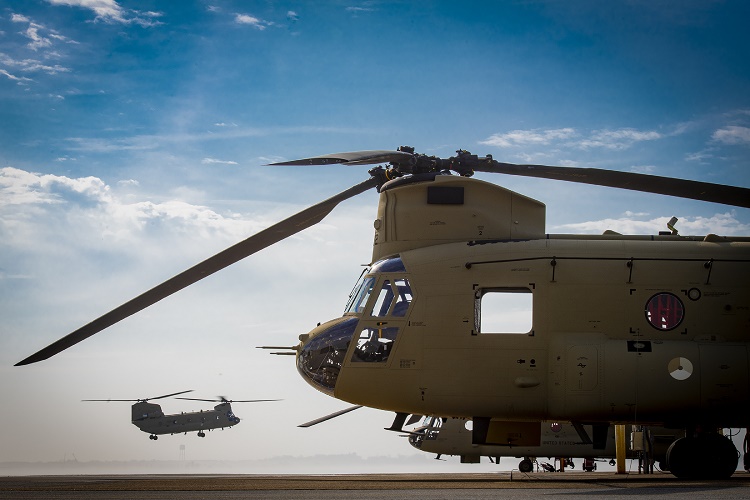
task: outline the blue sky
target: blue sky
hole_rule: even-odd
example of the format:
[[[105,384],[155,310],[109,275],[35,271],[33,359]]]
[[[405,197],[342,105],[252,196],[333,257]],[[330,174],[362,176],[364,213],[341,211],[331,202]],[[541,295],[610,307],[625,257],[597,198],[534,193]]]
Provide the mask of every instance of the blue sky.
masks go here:
[[[224,1],[162,2],[98,0],[0,1],[0,318],[0,398],[25,408],[22,416],[3,412],[1,460],[54,460],[73,452],[80,460],[174,458],[178,438],[153,443],[130,424],[128,404],[88,406],[79,399],[147,397],[192,388],[206,396],[226,394],[235,399],[285,398],[283,402],[235,409],[246,424],[190,445],[198,457],[262,458],[287,454],[358,453],[364,456],[411,453],[404,440],[378,429],[390,425],[391,414],[367,409],[305,431],[293,426],[347,405],[312,391],[298,376],[289,359],[273,358],[253,347],[264,344],[290,344],[318,322],[340,315],[361,264],[368,263],[377,194],[371,192],[342,204],[326,221],[183,292],[46,362],[18,369],[10,365],[153,285],[282,218],[367,178],[365,167],[267,167],[268,162],[343,151],[414,146],[420,152],[447,157],[460,148],[508,162],[618,169],[750,187],[750,43],[745,34],[750,5],[743,1],[581,1],[431,2],[365,1],[282,2]],[[606,229],[653,235],[674,215],[682,234],[750,235],[750,210],[716,204],[541,180],[482,175],[487,179],[547,203],[548,232],[598,233]],[[369,429],[372,439],[355,444],[340,436]],[[166,410],[187,409],[165,401]]]

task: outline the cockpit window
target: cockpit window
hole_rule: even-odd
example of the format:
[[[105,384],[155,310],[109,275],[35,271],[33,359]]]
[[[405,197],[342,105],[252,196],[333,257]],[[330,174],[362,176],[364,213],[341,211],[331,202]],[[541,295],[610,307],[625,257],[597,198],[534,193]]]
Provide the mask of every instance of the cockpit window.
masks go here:
[[[371,273],[398,272],[406,272],[403,262],[400,257],[393,258],[382,260],[375,263],[370,271]]]
[[[399,277],[394,279],[385,279],[377,292],[377,297],[372,307],[367,313],[371,316],[378,317],[389,316],[405,317],[413,297],[411,288],[407,278]],[[351,293],[345,309],[344,314],[353,313],[357,314],[363,313],[370,297],[374,292],[374,287],[378,279],[378,275],[382,273],[406,273],[405,267],[401,259],[398,257],[377,261],[371,268],[365,269]]]
[[[345,313],[360,313],[363,311],[375,283],[375,277],[370,276],[360,280],[358,284],[352,292],[349,301],[345,310]]]
[[[384,280],[377,298],[370,312],[370,316],[380,317],[389,315],[401,317],[405,316],[412,299],[412,293],[407,278],[399,278],[394,280]]]

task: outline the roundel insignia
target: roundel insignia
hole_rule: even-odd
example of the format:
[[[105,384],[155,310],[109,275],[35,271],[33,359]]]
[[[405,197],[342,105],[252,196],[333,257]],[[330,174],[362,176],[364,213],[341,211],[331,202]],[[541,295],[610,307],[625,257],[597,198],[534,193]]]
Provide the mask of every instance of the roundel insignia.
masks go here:
[[[668,369],[670,376],[677,380],[685,380],[690,377],[693,371],[693,366],[691,361],[686,358],[679,357],[671,360],[668,365]]]

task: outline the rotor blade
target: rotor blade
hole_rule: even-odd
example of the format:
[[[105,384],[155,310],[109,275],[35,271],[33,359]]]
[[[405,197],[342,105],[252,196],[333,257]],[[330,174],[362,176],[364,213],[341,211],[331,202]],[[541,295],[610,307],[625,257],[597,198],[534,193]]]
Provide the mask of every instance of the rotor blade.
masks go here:
[[[304,428],[310,427],[319,423],[332,419],[349,412],[358,409],[362,407],[361,405],[357,405],[328,415],[302,424],[297,426]]]
[[[174,399],[185,400],[195,401],[210,402],[221,402],[221,400],[213,399],[212,399],[188,398],[180,397]]]
[[[271,166],[290,165],[321,165],[336,164],[359,165],[386,163],[397,163],[411,160],[414,154],[400,151],[378,150],[368,150],[364,151],[348,152],[337,153],[283,162],[270,163]]]
[[[34,354],[19,362],[15,366],[25,365],[44,360],[62,351],[178,291],[232,264],[320,222],[328,214],[341,202],[364,192],[378,185],[377,178],[371,178],[300,212],[244,240],[162,283],[55,342]]]
[[[257,402],[266,402],[283,401],[280,399],[265,399],[261,400],[229,400],[230,403],[243,403],[248,402],[252,403]]]
[[[87,400],[80,400],[83,402],[135,402],[140,401],[142,400],[132,399],[89,399]]]
[[[187,390],[179,392],[156,397],[148,398],[144,401],[159,399],[165,398],[182,394],[194,391],[192,390]]]
[[[253,400],[237,400],[215,399],[209,399],[189,398],[179,397],[174,399],[185,400],[195,401],[210,402],[227,402],[231,403],[248,402],[263,402],[282,401],[279,399],[275,399]]]
[[[561,167],[538,165],[521,165],[497,162],[480,161],[474,170],[479,171],[558,180],[594,185],[605,186],[699,200],[750,208],[750,189],[746,188],[703,182],[644,174],[591,168]]]

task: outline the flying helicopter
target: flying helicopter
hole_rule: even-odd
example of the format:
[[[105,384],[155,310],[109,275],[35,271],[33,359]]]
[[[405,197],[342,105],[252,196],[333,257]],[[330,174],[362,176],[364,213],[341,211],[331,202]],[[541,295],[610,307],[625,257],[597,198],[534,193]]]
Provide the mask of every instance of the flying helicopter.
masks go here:
[[[532,472],[535,457],[566,457],[566,461],[578,458],[588,459],[590,470],[594,459],[614,459],[616,455],[616,444],[614,428],[610,427],[602,446],[596,448],[592,442],[584,442],[573,424],[569,422],[533,422],[529,421],[513,422],[498,422],[494,429],[499,435],[493,441],[504,441],[504,444],[492,444],[478,445],[472,444],[471,420],[460,418],[443,418],[431,416],[425,418],[423,422],[406,435],[411,446],[424,452],[437,454],[437,458],[443,455],[458,455],[462,463],[479,463],[481,457],[486,456],[498,463],[501,457],[521,457],[518,467],[519,472]],[[625,457],[633,459],[638,458],[645,462],[657,461],[662,469],[669,446],[676,440],[684,436],[684,430],[674,429],[637,427],[628,425],[624,431],[630,438],[626,443]],[[592,433],[591,426],[584,426],[584,432]]]
[[[718,429],[749,426],[748,331],[750,324],[750,237],[684,236],[675,229],[655,235],[623,235],[609,230],[601,235],[546,234],[544,203],[470,176],[475,172],[502,173],[621,188],[750,208],[750,188],[599,169],[508,164],[460,150],[448,159],[420,154],[405,145],[394,151],[374,150],[333,154],[278,163],[274,165],[382,165],[369,170],[369,178],[258,233],[162,283],[17,363],[23,365],[44,360],[215,272],[318,223],[342,201],[375,187],[381,193],[375,219],[372,262],[355,286],[341,317],[328,321],[299,336],[299,344],[276,349],[295,356],[298,371],[309,384],[326,394],[346,402],[396,412],[395,431],[409,414],[473,419],[472,444],[492,444],[494,420],[567,421],[575,423],[584,441],[602,444],[612,424],[660,425],[684,430],[686,435],[672,444],[665,457],[671,472],[679,477],[725,478],[735,471],[739,454],[733,444]],[[502,321],[521,301],[526,319],[522,328],[506,326]],[[592,425],[590,436],[582,425]]]
[[[198,437],[205,437],[205,431],[228,428],[238,424],[241,420],[232,412],[231,402],[256,402],[279,401],[277,400],[241,400],[235,401],[229,400],[222,396],[216,399],[176,398],[174,399],[210,402],[219,402],[212,410],[204,410],[171,414],[164,414],[160,405],[148,401],[162,399],[192,392],[192,389],[166,395],[142,399],[91,399],[82,401],[89,402],[136,402],[132,406],[132,423],[142,431],[148,433],[151,440],[158,440],[158,435],[197,432]]]

